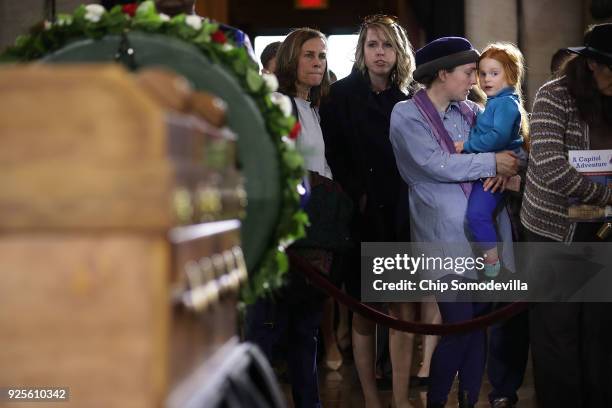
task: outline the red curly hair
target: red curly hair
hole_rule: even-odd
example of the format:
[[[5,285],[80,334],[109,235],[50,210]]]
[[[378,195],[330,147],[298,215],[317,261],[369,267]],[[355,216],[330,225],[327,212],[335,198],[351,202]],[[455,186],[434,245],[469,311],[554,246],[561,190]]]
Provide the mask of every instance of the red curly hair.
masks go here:
[[[524,140],[524,146],[528,151],[529,147],[529,130],[528,115],[523,106],[523,99],[521,89],[521,85],[524,77],[525,71],[524,57],[518,47],[512,43],[504,42],[496,42],[486,46],[479,59],[479,62],[486,58],[494,59],[502,65],[504,72],[504,76],[508,84],[514,88],[519,98],[519,106],[521,117],[521,123],[520,130]]]

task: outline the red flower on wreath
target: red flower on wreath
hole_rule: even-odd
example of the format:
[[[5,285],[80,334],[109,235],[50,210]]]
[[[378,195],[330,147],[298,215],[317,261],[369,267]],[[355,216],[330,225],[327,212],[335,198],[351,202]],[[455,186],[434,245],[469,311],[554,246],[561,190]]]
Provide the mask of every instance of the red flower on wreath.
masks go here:
[[[131,3],[125,4],[122,6],[122,12],[129,15],[129,16],[134,17],[135,14],[138,7],[138,4],[134,2],[135,3]]]
[[[220,44],[224,44],[227,42],[227,38],[225,34],[220,30],[218,30],[213,33],[212,33],[211,37],[212,41],[213,41]]]
[[[289,134],[289,138],[292,140],[296,140],[301,130],[301,126],[299,121],[296,121],[294,125]]]

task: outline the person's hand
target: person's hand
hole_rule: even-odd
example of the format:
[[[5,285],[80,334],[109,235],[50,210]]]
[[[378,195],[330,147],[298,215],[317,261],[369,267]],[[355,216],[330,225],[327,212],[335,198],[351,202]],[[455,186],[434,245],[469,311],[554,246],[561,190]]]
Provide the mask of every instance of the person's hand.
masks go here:
[[[518,171],[519,163],[518,156],[514,153],[510,151],[504,151],[495,154],[496,164],[496,169],[497,175],[504,176],[511,176],[516,175]]]
[[[492,193],[498,192],[504,192],[506,188],[508,181],[511,177],[501,176],[494,176],[496,177],[487,178],[483,183],[483,191],[487,191],[491,190]]]
[[[516,175],[514,176],[509,178],[508,183],[507,181],[506,188],[507,190],[516,192],[520,192],[521,184],[521,177],[520,175]]]
[[[460,142],[454,142],[455,150],[456,148],[456,153],[461,153],[463,150],[464,142],[462,141],[458,141]]]

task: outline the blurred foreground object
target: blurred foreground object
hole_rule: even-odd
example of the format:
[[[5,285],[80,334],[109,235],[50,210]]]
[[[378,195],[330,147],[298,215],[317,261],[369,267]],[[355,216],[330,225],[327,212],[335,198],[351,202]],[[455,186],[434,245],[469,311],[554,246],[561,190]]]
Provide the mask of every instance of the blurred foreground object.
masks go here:
[[[214,126],[180,101],[192,99],[190,90],[168,87],[165,104],[141,88],[135,78],[117,65],[40,65],[0,67],[0,137],[3,143],[0,200],[0,385],[22,387],[69,387],[70,398],[65,407],[163,407],[171,394],[170,406],[186,406],[205,387],[202,378],[219,383],[219,353],[236,353],[236,305],[239,288],[248,276],[239,238],[240,222],[237,218],[244,207],[241,177],[235,168],[234,137],[228,129]],[[219,124],[224,120],[223,104],[217,104],[212,113]],[[202,94],[198,97],[214,101],[214,96]]]

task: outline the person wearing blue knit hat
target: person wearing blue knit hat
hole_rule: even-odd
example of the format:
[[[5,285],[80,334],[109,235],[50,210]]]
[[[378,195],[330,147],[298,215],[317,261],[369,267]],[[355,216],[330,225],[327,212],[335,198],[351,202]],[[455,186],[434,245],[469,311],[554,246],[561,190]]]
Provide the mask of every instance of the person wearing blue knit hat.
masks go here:
[[[495,191],[502,187],[506,178],[515,175],[518,169],[518,158],[511,152],[456,154],[454,143],[466,140],[480,108],[466,98],[476,82],[476,63],[480,55],[467,39],[459,37],[444,37],[431,42],[416,52],[416,69],[413,77],[424,86],[410,100],[396,104],[391,117],[390,137],[400,174],[409,187],[409,203],[412,243],[443,243],[443,256],[455,258],[476,258],[466,231],[465,224],[467,205],[473,181],[486,178],[485,188]],[[486,351],[485,329],[470,332],[443,336],[432,357],[429,388],[427,397],[428,407],[444,407],[454,379],[458,372],[461,407],[473,407],[477,402],[484,372]],[[436,293],[439,308],[444,323],[456,323],[472,319],[487,312],[489,304],[472,302],[468,295],[460,293],[452,299]],[[503,263],[508,270],[514,270],[511,226],[507,212],[501,211],[496,220],[502,245]],[[421,279],[446,281],[457,280],[469,282],[477,280],[479,270],[475,267],[458,274],[451,270],[426,270]],[[440,249],[433,250],[423,245],[424,256],[440,257]]]
[[[445,69],[449,70],[460,65],[475,63],[478,61],[479,53],[466,38],[459,37],[442,37],[431,42],[417,51],[415,57],[417,67],[413,75],[415,80],[422,83],[425,78],[434,76],[440,70]]]

